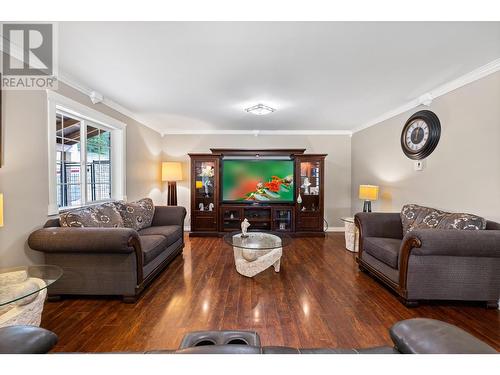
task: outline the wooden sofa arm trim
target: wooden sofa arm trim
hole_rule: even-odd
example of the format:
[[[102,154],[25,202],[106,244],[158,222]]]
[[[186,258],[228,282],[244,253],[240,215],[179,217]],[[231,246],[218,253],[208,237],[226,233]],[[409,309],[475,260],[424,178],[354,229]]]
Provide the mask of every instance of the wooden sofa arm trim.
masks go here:
[[[136,266],[137,282],[137,286],[141,285],[144,279],[143,272],[143,257],[140,242],[138,238],[132,237],[128,240],[128,246],[134,248],[134,250],[136,257]]]
[[[399,269],[399,282],[400,294],[403,298],[407,298],[407,280],[409,259],[411,254],[411,251],[415,248],[419,248],[423,245],[420,239],[416,237],[409,237],[403,242],[400,254]]]
[[[359,233],[358,238],[358,252],[356,256],[359,259],[361,259],[361,255],[363,250],[363,231],[361,223],[359,219],[355,216],[355,225]]]

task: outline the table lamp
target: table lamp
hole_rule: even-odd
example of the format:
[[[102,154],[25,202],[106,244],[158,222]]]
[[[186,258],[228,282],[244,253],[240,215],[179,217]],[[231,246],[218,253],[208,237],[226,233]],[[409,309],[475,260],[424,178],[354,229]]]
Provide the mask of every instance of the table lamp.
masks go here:
[[[359,199],[360,199],[364,200],[363,211],[364,212],[371,212],[371,201],[374,201],[378,199],[379,187],[380,186],[368,185],[360,185],[359,188]]]
[[[180,162],[162,162],[162,181],[167,181],[168,185],[168,192],[167,205],[172,206],[177,206],[177,193],[176,182],[182,180],[182,166]]]

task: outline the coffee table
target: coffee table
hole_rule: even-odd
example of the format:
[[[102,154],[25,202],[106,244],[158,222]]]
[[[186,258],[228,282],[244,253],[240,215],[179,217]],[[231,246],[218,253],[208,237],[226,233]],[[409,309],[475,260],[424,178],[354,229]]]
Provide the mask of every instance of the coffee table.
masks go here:
[[[15,325],[34,325],[39,326],[44,303],[46,295],[46,289],[60,278],[63,272],[60,267],[53,265],[34,265],[0,269],[0,327]]]
[[[236,268],[237,272],[246,277],[252,277],[272,266],[273,266],[276,273],[280,271],[280,262],[282,254],[282,248],[291,243],[291,237],[285,233],[277,232],[263,232],[253,231],[247,233],[247,237],[242,236],[242,232],[233,232],[229,233],[224,236],[224,241],[228,244],[233,247]]]

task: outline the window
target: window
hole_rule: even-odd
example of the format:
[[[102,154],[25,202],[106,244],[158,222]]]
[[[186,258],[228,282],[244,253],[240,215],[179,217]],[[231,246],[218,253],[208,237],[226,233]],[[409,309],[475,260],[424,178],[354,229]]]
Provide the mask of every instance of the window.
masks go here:
[[[49,97],[49,160],[51,164],[49,186],[50,191],[49,202],[49,214],[54,214],[59,211],[116,199],[125,199],[124,159],[124,124],[71,100],[54,93],[50,92]]]
[[[57,204],[59,209],[82,206],[86,203],[91,203],[110,200],[112,196],[111,151],[111,130],[61,111],[57,109],[56,116],[56,170]],[[85,189],[82,189],[82,185],[85,180]]]

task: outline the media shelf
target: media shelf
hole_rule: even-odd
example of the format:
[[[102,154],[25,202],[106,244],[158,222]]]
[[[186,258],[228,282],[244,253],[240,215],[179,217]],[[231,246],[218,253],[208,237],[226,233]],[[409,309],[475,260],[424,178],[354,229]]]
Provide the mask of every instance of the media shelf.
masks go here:
[[[249,221],[251,230],[258,230],[256,229],[290,232],[293,230],[294,210],[294,206],[255,206],[227,204],[221,204],[219,209],[221,213],[221,224],[220,231],[225,232],[239,230],[241,227],[241,223],[246,217]]]
[[[324,194],[323,182],[324,178],[324,160],[327,155],[304,154],[304,149],[258,150],[213,149],[211,154],[189,154],[191,158],[191,229],[190,236],[198,236],[221,235],[227,232],[240,230],[242,221],[246,218],[250,223],[250,230],[265,230],[288,233],[292,235],[304,235],[323,236]],[[257,159],[263,156],[281,158],[285,157],[294,161],[294,202],[288,203],[255,204],[222,202],[221,163],[225,156],[232,157],[236,156]]]

